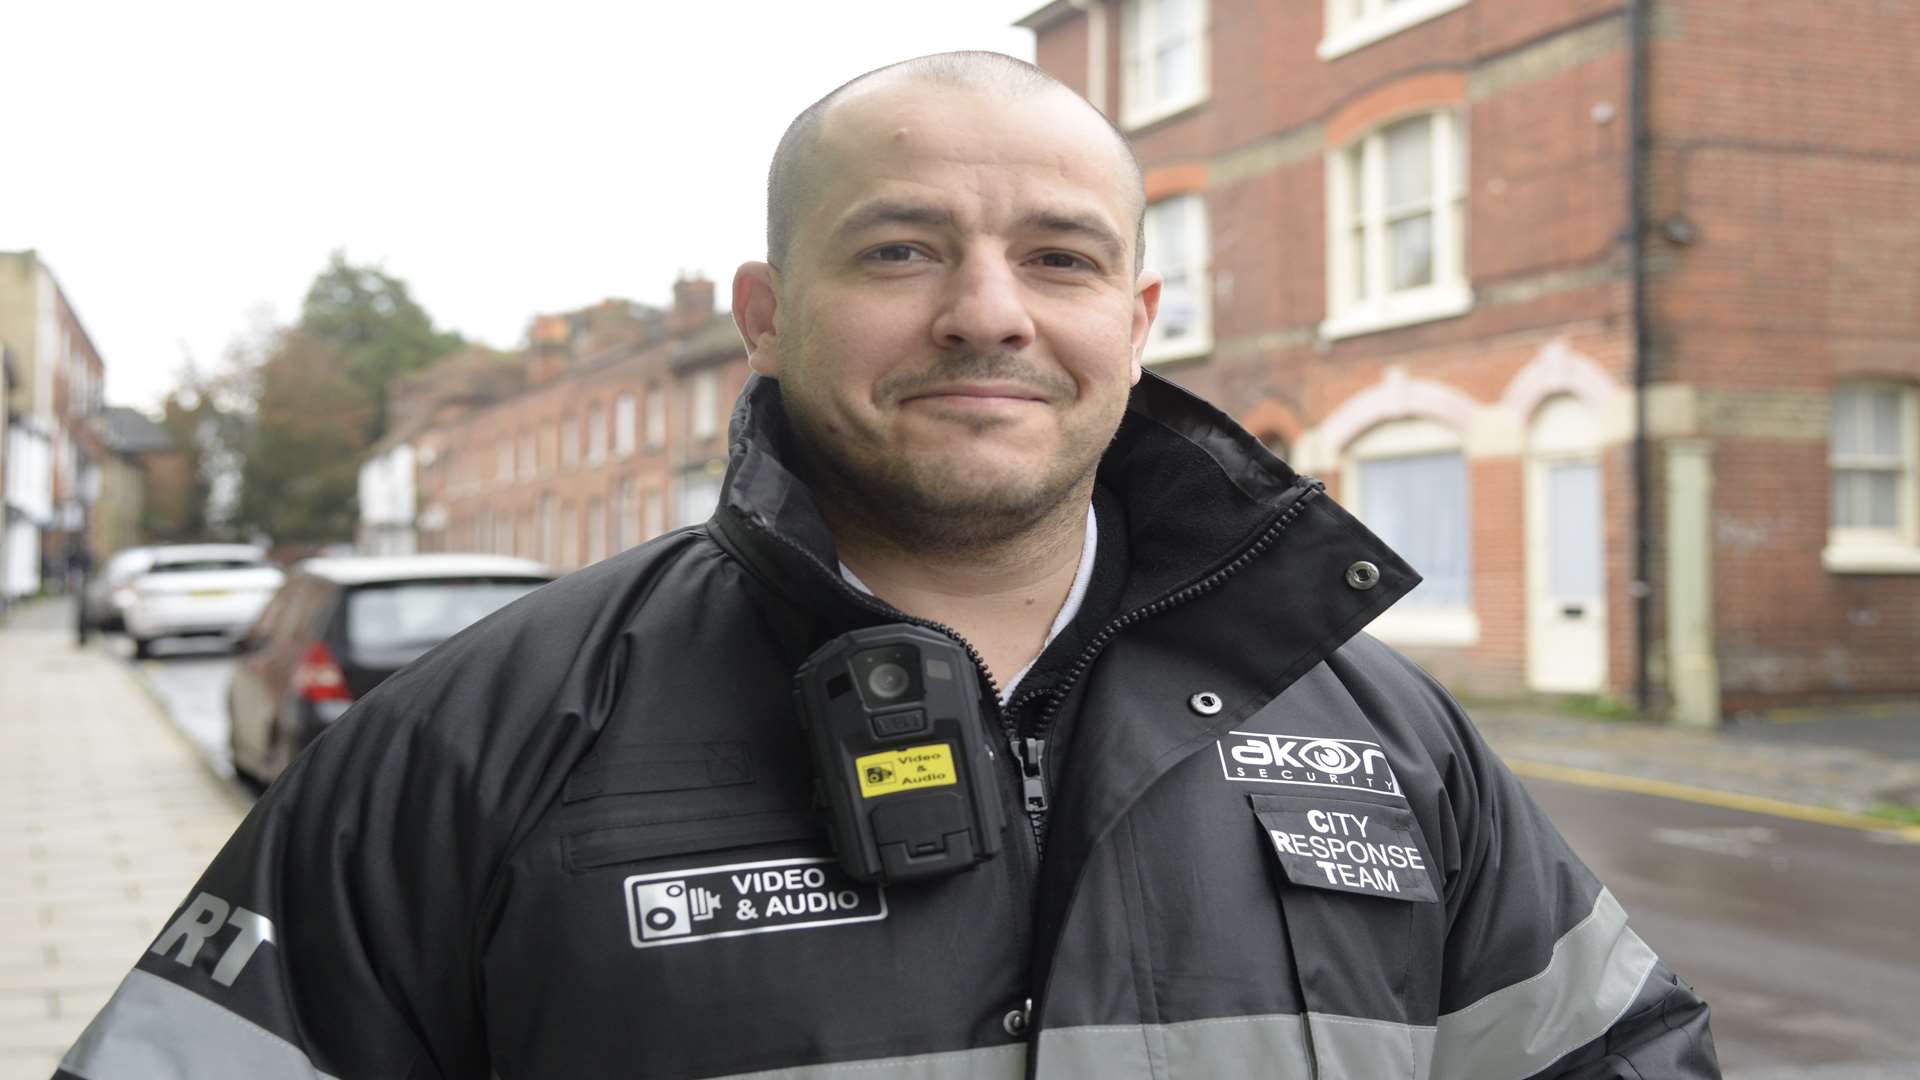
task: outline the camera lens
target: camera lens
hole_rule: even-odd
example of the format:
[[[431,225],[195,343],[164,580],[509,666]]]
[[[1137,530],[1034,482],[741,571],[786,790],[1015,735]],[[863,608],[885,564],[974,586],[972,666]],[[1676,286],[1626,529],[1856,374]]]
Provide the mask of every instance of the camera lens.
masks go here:
[[[907,692],[910,686],[910,675],[904,667],[897,663],[889,661],[876,665],[867,675],[867,686],[875,698],[883,700],[893,699]]]

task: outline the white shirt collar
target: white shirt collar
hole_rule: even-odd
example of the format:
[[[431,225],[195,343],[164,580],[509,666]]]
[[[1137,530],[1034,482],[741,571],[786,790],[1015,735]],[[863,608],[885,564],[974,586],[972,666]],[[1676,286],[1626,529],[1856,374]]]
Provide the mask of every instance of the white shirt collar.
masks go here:
[[[1083,544],[1075,576],[1067,595],[1049,630],[1045,641],[1032,660],[1007,680],[999,695],[1001,705],[1006,705],[1020,682],[1030,671],[1033,665],[1062,630],[1072,622],[1082,606],[1091,578],[1098,537],[1096,517],[1093,508],[1089,503],[1083,537]],[[864,593],[872,595],[872,590],[842,561],[838,568],[844,580]]]

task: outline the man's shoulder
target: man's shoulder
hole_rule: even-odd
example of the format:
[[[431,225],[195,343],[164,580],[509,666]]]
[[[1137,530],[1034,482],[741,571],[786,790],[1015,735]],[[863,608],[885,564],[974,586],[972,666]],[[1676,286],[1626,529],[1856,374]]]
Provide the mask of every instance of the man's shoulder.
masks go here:
[[[524,722],[586,708],[609,676],[616,674],[622,638],[648,623],[686,617],[702,588],[702,579],[729,561],[701,527],[690,527],[667,534],[548,583],[458,633],[396,674],[362,701],[371,710],[424,720],[449,711],[467,715],[461,724]]]

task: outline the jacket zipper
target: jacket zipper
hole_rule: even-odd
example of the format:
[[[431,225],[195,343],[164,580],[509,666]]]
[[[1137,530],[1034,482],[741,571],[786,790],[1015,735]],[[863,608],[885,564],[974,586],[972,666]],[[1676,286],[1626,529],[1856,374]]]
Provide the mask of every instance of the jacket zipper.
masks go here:
[[[1044,855],[1050,790],[1055,779],[1047,754],[1049,732],[1072,689],[1114,637],[1127,628],[1205,595],[1266,552],[1311,500],[1325,488],[1316,479],[1303,494],[1279,514],[1261,535],[1231,562],[1205,578],[1113,620],[1101,628],[1073,664],[1066,678],[1055,686],[1034,690],[1021,695],[1004,710],[1010,730],[1023,707],[1043,696],[1051,699],[1031,728],[1032,735],[1014,744],[1024,752],[1021,761],[1029,817],[1040,857]]]
[[[1044,779],[1037,770],[1030,774],[1010,711],[1000,708],[1000,688],[975,647],[954,629],[935,621],[908,615],[851,586],[836,570],[828,567],[815,554],[750,515],[742,516],[754,527],[796,553],[829,580],[835,588],[864,609],[894,621],[902,621],[944,634],[963,647],[987,689],[987,704],[1011,751],[1009,757],[1023,800],[1029,803],[1037,791],[1043,814],[1045,808]],[[1031,853],[1023,872],[1012,875],[1026,895],[1015,899],[1015,912],[1025,917],[1016,919],[1014,928],[1016,955],[1028,955],[1024,920],[1031,918],[1036,893],[1043,825],[1029,811]],[[1023,843],[1016,840],[1013,846],[1027,851]]]

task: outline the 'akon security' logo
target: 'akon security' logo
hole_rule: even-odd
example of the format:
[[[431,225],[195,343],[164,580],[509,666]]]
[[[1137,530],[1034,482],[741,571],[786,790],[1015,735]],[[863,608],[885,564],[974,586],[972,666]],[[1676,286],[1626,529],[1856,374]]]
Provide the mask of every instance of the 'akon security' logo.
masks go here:
[[[1225,779],[1234,781],[1314,786],[1364,790],[1405,797],[1382,749],[1378,743],[1362,740],[1233,731],[1216,743]]]

